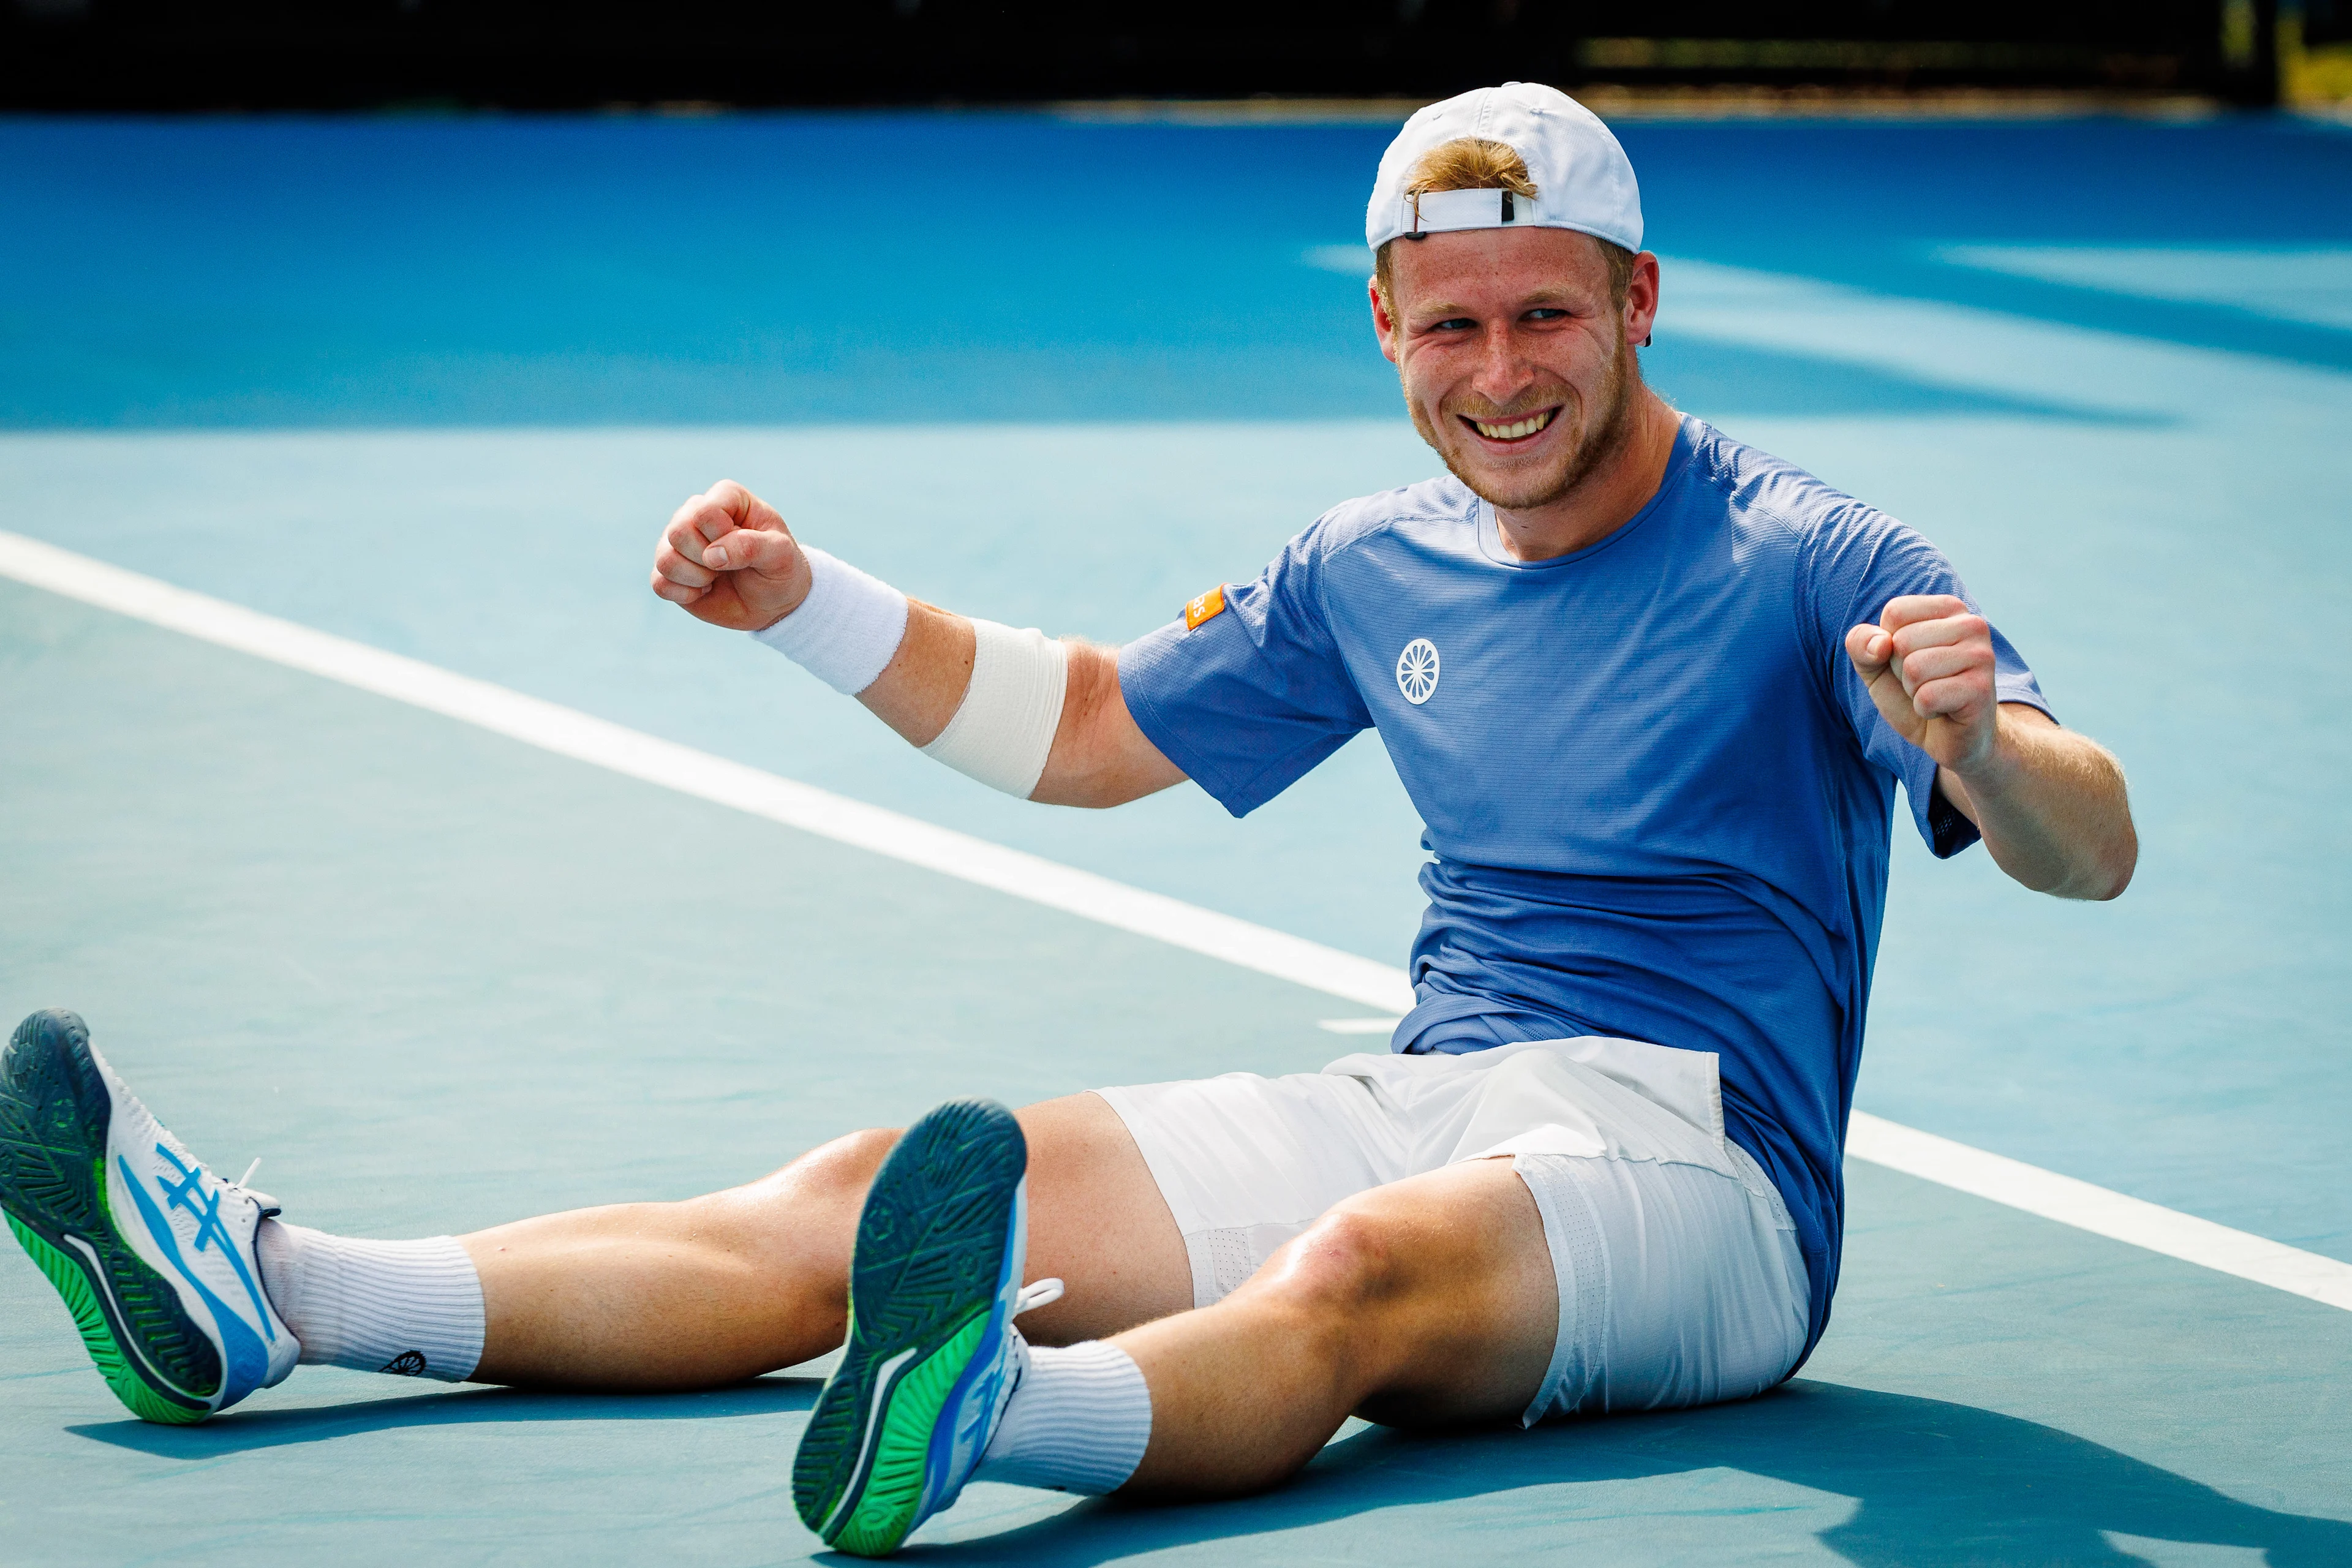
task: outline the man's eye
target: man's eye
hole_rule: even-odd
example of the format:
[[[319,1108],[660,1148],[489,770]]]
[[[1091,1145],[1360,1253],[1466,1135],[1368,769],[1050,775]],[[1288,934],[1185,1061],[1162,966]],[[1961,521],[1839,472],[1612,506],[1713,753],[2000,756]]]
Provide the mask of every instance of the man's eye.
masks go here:
[[[1427,330],[1433,331],[1459,331],[1472,330],[1476,325],[1473,318],[1451,318],[1432,324]]]
[[[1526,312],[1522,319],[1533,321],[1540,321],[1565,319],[1570,315],[1570,311],[1561,308],[1538,308]]]

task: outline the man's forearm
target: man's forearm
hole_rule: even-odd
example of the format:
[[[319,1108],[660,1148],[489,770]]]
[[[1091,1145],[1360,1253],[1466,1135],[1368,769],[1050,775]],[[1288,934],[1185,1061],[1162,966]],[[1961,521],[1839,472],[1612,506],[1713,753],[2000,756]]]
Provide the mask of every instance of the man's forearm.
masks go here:
[[[1145,739],[1129,713],[1118,688],[1116,650],[1073,641],[1068,643],[1065,704],[1043,772],[1028,798],[1040,803],[1099,807],[1122,804],[1182,781],[1183,775]],[[976,637],[971,620],[919,601],[909,601],[905,638],[881,675],[857,696],[859,700],[908,742],[919,747],[929,745],[945,729],[963,700],[974,668]]]
[[[943,731],[964,698],[975,663],[976,636],[972,624],[965,617],[917,600],[909,600],[904,638],[882,672],[856,699],[905,739],[918,747],[929,745]]]
[[[1963,776],[1948,768],[1939,771],[1939,784],[1952,803],[1977,825],[1995,862],[2011,878],[2030,889],[2065,898],[2105,900],[2121,893],[2132,878],[2137,847],[2120,764],[2103,746],[2055,725],[2036,709],[2004,703],[1999,711],[1997,742],[1986,762]]]
[[[733,481],[723,481],[677,509],[656,545],[651,585],[656,594],[710,624],[751,633],[840,692],[852,693],[896,731],[938,761],[988,785],[1042,802],[1097,806],[1119,804],[1181,782],[1184,776],[1141,732],[1124,704],[1114,652],[968,618],[919,601],[820,551],[803,548],[774,510]]]

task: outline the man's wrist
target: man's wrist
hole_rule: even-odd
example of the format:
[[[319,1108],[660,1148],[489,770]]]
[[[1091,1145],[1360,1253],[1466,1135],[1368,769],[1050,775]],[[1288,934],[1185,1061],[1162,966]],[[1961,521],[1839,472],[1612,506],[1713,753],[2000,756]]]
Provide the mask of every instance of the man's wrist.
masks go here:
[[[2023,746],[2018,726],[2009,721],[1996,703],[1990,736],[1976,758],[1967,763],[1951,764],[1950,771],[1967,787],[1972,798],[1981,800],[2007,792],[2026,772]]]
[[[813,563],[809,560],[806,547],[803,547],[801,552],[803,567],[807,575],[800,595],[759,626],[751,628],[751,635],[755,637],[771,630],[806,604],[814,586],[814,570]]]
[[[799,605],[766,626],[748,635],[788,657],[838,691],[853,696],[867,688],[889,664],[905,635],[908,601],[901,592],[824,552],[803,546],[811,575],[810,587]]]

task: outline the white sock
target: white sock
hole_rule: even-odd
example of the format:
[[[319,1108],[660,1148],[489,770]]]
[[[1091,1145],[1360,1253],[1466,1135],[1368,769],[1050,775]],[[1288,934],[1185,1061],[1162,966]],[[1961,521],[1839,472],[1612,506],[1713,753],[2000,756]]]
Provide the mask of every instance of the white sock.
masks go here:
[[[409,1241],[355,1240],[266,1218],[255,1237],[264,1289],[300,1345],[300,1362],[456,1382],[467,1381],[479,1362],[485,1330],[483,1298],[477,1268],[462,1247],[450,1236]]]
[[[1139,1369],[1125,1351],[1105,1342],[1088,1342],[1065,1348],[1030,1347],[1025,1368],[974,1475],[978,1479],[1094,1495],[1111,1493],[1132,1475],[1145,1453],[1151,1428],[1150,1394]]]

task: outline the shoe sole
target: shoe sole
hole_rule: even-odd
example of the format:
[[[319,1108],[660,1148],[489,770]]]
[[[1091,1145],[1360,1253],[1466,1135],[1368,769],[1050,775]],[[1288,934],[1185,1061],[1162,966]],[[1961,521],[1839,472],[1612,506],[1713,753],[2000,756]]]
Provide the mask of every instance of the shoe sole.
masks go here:
[[[174,1287],[135,1252],[115,1226],[107,1200],[106,1161],[113,1103],[89,1048],[87,1028],[75,1014],[54,1009],[26,1017],[0,1054],[0,1205],[12,1233],[61,1296],[94,1363],[117,1398],[137,1416],[152,1422],[184,1426],[205,1419],[222,1383],[220,1353],[202,1328],[184,1310]]]
[[[1026,1160],[1025,1142],[1011,1111],[991,1101],[969,1100],[941,1105],[908,1131],[877,1173],[861,1214],[850,1280],[850,1331],[843,1362],[814,1405],[793,1466],[794,1501],[802,1519],[829,1544],[854,1554],[877,1557],[896,1550],[917,1521],[940,1417],[983,1346],[999,1291]]]

